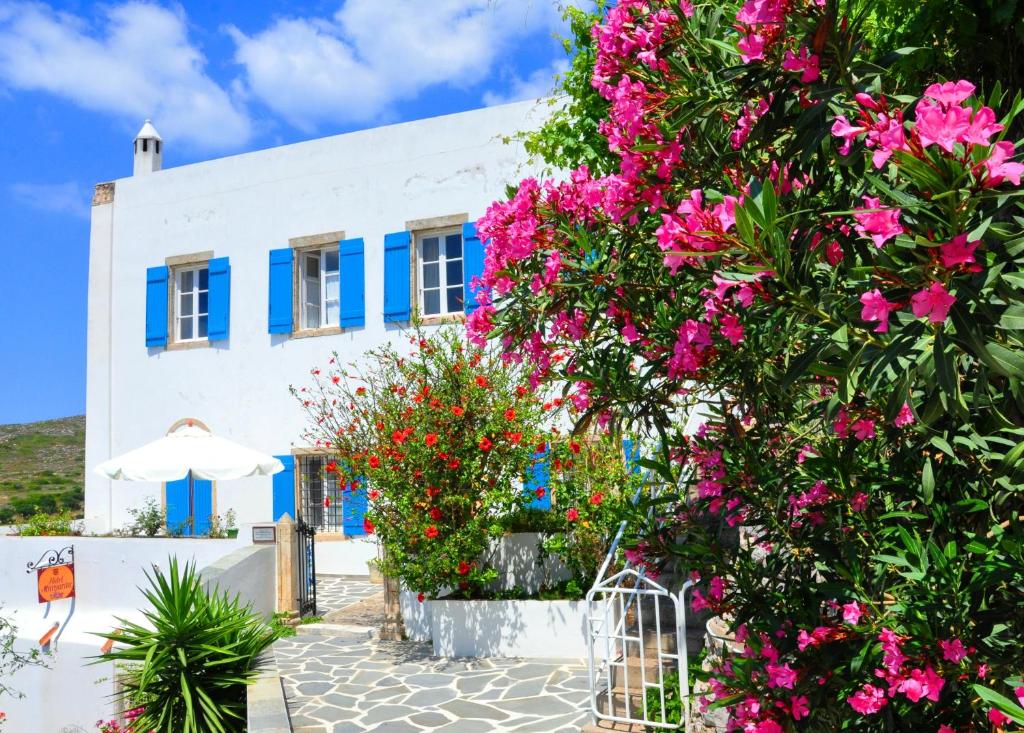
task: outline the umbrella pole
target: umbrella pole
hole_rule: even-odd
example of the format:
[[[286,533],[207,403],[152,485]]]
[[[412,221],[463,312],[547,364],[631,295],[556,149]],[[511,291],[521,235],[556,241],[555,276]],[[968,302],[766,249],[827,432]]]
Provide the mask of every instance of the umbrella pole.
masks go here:
[[[191,469],[188,474],[189,484],[188,483],[189,501],[189,515],[188,519],[190,523],[189,534],[194,536],[196,532],[194,490],[194,478]]]

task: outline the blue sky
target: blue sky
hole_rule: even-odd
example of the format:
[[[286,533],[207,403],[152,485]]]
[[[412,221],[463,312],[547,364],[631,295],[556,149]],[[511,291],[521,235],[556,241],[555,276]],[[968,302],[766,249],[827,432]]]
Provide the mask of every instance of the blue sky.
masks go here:
[[[165,167],[352,130],[544,95],[566,62],[556,34],[565,32],[555,0],[378,0],[205,2],[175,4],[159,2],[0,2],[0,328],[0,423],[23,422],[85,412],[86,312],[90,197],[94,183],[131,175],[131,141],[145,118],[152,118],[165,141]]]

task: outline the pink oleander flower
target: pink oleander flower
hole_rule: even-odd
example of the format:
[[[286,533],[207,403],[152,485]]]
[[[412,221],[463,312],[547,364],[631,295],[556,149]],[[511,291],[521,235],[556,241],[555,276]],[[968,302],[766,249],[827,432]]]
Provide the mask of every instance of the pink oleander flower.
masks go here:
[[[850,505],[852,511],[859,512],[863,511],[867,508],[869,499],[868,495],[863,492],[858,492],[851,498]]]
[[[925,95],[939,102],[944,105],[951,105],[958,104],[971,96],[975,90],[975,86],[966,80],[960,80],[956,82],[935,83],[926,88]]]
[[[844,258],[844,253],[842,247],[838,242],[833,241],[826,245],[825,250],[826,259],[833,268]]]
[[[793,689],[795,683],[798,675],[796,671],[791,669],[788,663],[782,665],[772,664],[767,664],[765,668],[768,674],[767,686],[770,688],[780,687],[788,689]]]
[[[1024,686],[1020,686],[1015,688],[1014,693],[1020,705],[1024,707]]]
[[[859,300],[862,304],[861,319],[870,322],[878,322],[878,325],[874,328],[874,332],[884,333],[888,331],[889,325],[889,317],[891,312],[900,308],[899,304],[888,301],[877,288],[861,295]]]
[[[918,318],[927,316],[930,323],[943,323],[946,319],[950,308],[957,299],[946,290],[942,283],[935,282],[929,287],[914,294],[911,299],[912,313]]]
[[[959,265],[971,264],[976,262],[974,255],[975,250],[980,242],[978,241],[968,243],[966,232],[955,237],[950,241],[940,246],[940,258],[943,266],[950,270]]]
[[[915,669],[911,670],[910,674],[901,681],[897,690],[905,695],[910,701],[915,703],[924,698],[934,701],[938,701],[945,681],[935,673],[933,668],[929,666],[925,670]]]
[[[990,138],[1002,130],[1003,126],[996,122],[995,112],[986,105],[975,112],[968,128],[961,138],[962,142],[985,146],[990,145]]]
[[[897,427],[904,427],[915,422],[914,414],[909,404],[904,403],[896,417],[894,419],[893,424]]]
[[[850,434],[850,423],[849,416],[844,407],[839,409],[833,424],[833,428],[838,438],[847,438]]]
[[[744,330],[737,317],[731,314],[725,314],[719,317],[719,325],[721,333],[734,346],[738,345],[744,339]]]
[[[881,208],[880,199],[864,196],[865,206],[853,214],[858,223],[854,228],[861,236],[870,237],[877,248],[881,248],[885,242],[903,232],[903,228],[899,221],[901,210],[897,208]]]
[[[941,724],[938,729],[937,733],[955,733],[955,730],[949,726],[944,724]]]
[[[994,708],[988,710],[987,716],[988,720],[994,725],[998,727],[1002,727],[1011,722],[1010,718]]]
[[[764,54],[765,42],[763,37],[755,33],[750,33],[742,38],[737,44],[741,59],[745,63],[752,61],[764,59]]]
[[[1021,178],[1024,173],[1024,164],[1007,161],[1013,156],[1015,147],[1014,143],[1007,141],[999,141],[991,149],[989,158],[983,162],[987,173],[983,186],[987,188],[995,187],[1008,180],[1015,185],[1020,186]]]
[[[875,422],[869,418],[860,418],[850,426],[856,438],[862,441],[871,439],[875,437]]]
[[[944,660],[959,664],[958,663],[967,658],[968,654],[967,650],[959,638],[951,640],[939,640],[938,644],[942,652]]]
[[[859,603],[855,601],[852,601],[842,606],[843,612],[843,618],[846,623],[854,627],[859,621],[863,613],[863,612]]]
[[[797,720],[808,717],[810,711],[808,697],[800,695],[802,696],[790,696],[790,711],[794,719]]]
[[[934,144],[949,153],[953,153],[955,143],[961,142],[970,129],[972,110],[966,107],[944,107],[937,105],[926,99],[921,99],[915,112],[917,133],[924,148]]]
[[[801,83],[810,83],[820,79],[819,55],[811,53],[807,46],[801,46],[799,55],[794,54],[792,50],[787,50],[785,57],[782,63],[782,68],[787,71],[802,72]]]
[[[635,326],[628,318],[621,331],[622,336],[627,343],[633,343],[639,340],[639,335]]]
[[[878,688],[870,684],[865,684],[857,693],[847,698],[848,704],[857,712],[865,715],[877,713],[888,703],[884,689]]]

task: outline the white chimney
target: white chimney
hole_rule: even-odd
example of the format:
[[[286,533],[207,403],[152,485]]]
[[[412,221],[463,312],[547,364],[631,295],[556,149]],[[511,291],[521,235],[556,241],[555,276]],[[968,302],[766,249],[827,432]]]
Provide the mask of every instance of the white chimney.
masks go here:
[[[161,170],[162,166],[162,139],[148,118],[134,140],[134,162],[133,175],[137,176]]]

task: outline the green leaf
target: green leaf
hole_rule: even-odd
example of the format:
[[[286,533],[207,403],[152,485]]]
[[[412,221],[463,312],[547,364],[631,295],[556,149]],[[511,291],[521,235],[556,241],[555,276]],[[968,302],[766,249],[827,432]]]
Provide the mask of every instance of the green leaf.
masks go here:
[[[927,457],[922,472],[921,486],[922,488],[922,494],[925,504],[930,505],[933,500],[935,486],[935,482],[931,459]]]

